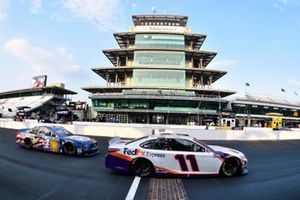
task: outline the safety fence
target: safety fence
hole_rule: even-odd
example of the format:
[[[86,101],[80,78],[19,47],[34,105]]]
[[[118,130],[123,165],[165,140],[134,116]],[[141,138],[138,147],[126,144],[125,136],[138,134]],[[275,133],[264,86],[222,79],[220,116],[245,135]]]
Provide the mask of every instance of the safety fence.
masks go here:
[[[74,122],[71,124],[56,124],[40,123],[36,120],[27,120],[20,122],[5,118],[0,118],[0,127],[13,129],[30,128],[43,125],[46,126],[62,126],[74,133],[83,135],[98,136],[114,137],[116,136],[128,138],[135,138],[155,133],[162,132],[188,134],[202,140],[291,140],[300,139],[300,129],[280,130],[272,130],[271,128],[253,127],[246,127],[242,130],[229,130],[217,129],[211,126],[207,131],[206,126],[195,126],[173,125],[164,125],[142,124],[109,123],[89,122]]]

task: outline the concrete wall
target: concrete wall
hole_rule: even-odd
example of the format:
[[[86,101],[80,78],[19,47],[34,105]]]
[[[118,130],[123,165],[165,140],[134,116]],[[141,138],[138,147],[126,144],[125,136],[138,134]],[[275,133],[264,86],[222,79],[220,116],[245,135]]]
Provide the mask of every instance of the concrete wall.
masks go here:
[[[16,122],[11,119],[0,118],[0,127],[7,128],[15,129],[26,128],[31,128],[35,126],[44,125],[59,125],[64,127],[70,131],[77,134],[87,135],[94,136],[105,136],[112,137],[117,136],[131,138],[142,137],[140,136],[148,135],[152,133],[154,128],[157,133],[159,130],[164,131],[178,133],[185,133],[195,137],[202,140],[283,140],[300,139],[300,129],[294,129],[291,131],[274,131],[270,128],[259,128],[245,127],[244,130],[219,130],[214,127],[209,127],[209,130],[205,130],[205,126],[195,126],[173,125],[160,125],[138,124],[107,123],[91,122],[75,122],[72,124],[55,124],[39,123],[35,120],[27,120],[24,122]]]

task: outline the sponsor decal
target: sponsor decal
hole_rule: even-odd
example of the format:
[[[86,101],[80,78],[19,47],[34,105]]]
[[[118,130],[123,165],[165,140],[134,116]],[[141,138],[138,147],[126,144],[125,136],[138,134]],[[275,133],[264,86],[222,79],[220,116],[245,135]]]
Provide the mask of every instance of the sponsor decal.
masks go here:
[[[133,150],[127,149],[129,148],[124,148],[124,150],[123,154],[128,155],[137,155],[137,149]]]
[[[131,149],[125,148],[124,149],[123,154],[131,156],[139,155],[140,156],[149,157],[164,158],[165,156],[165,154],[157,153],[153,153],[145,151],[143,151],[139,149],[129,150]]]
[[[52,140],[54,139],[50,140],[50,150],[53,152],[58,152],[59,150],[59,142],[56,140]]]

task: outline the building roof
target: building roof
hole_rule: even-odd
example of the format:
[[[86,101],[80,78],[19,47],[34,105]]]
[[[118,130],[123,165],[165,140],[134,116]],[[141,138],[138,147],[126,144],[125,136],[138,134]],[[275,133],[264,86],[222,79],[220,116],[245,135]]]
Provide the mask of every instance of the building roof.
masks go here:
[[[139,33],[133,32],[120,32],[118,33],[114,33],[114,36],[116,40],[120,47],[121,48],[126,48],[127,46],[127,42],[130,44],[134,44],[136,34],[149,34],[149,32],[137,32]],[[204,34],[198,34],[184,33],[185,39],[185,45],[190,45],[190,42],[194,43],[193,44],[193,49],[200,49],[206,38],[206,35]],[[182,35],[182,33],[178,33],[162,32],[151,32],[151,34],[171,34],[175,35],[179,34]]]
[[[3,92],[0,93],[0,98],[2,97],[6,97],[10,95],[20,95],[20,96],[27,93],[36,92],[42,92],[54,94],[61,95],[69,94],[72,95],[77,94],[76,92],[59,87],[55,86],[44,86],[46,87],[36,88],[28,88],[16,90],[14,90]]]
[[[212,82],[216,81],[225,75],[228,72],[217,70],[204,69],[196,68],[178,68],[172,67],[174,68],[166,67],[130,67],[123,66],[119,67],[115,67],[99,68],[93,68],[92,70],[104,79],[106,79],[106,75],[109,74],[112,76],[116,74],[121,75],[123,75],[131,73],[136,69],[159,70],[185,70],[187,74],[190,74],[198,78],[201,74],[204,78],[203,82],[207,82],[207,81],[211,76],[212,78]]]
[[[192,58],[195,60],[199,60],[202,59],[203,61],[203,67],[206,67],[213,59],[217,54],[216,52],[204,51],[200,50],[180,49],[171,49],[165,48],[149,49],[136,48],[132,48],[128,49],[107,49],[102,51],[115,67],[117,64],[117,57],[124,58],[125,60],[126,56],[133,59],[134,53],[136,51],[166,51],[171,52],[169,51],[181,52],[185,52],[186,59],[189,60]]]
[[[169,24],[173,26],[181,26],[185,27],[187,23],[188,18],[187,16],[171,15],[162,15],[157,14],[153,15],[133,15],[132,18],[133,22],[135,26],[145,25],[145,23],[149,24],[149,22],[151,23],[155,22],[156,23],[158,22],[165,26],[168,26]]]
[[[249,104],[267,106],[273,106],[289,108],[298,109],[300,108],[300,102],[290,101],[283,98],[266,96],[259,96],[246,94],[245,97],[239,97],[233,100],[233,103],[244,104]]]

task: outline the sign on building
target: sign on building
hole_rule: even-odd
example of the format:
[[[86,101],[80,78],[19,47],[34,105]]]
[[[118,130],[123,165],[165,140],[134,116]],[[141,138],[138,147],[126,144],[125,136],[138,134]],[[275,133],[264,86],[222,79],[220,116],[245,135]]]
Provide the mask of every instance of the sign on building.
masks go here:
[[[136,26],[135,29],[136,32],[163,32],[180,33],[184,33],[184,27],[176,26]]]
[[[47,75],[38,75],[40,76],[36,76],[32,77],[33,80],[32,87],[37,88],[43,87],[46,86],[47,79]]]

